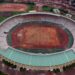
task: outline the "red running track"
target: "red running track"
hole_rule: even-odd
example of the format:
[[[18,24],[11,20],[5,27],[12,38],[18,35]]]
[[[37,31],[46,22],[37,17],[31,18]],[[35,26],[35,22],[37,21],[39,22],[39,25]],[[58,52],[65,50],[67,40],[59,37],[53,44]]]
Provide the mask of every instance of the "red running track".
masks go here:
[[[22,11],[26,11],[28,7],[26,4],[17,4],[8,3],[4,4],[0,4],[0,12],[4,12],[11,11],[19,11],[17,12]]]

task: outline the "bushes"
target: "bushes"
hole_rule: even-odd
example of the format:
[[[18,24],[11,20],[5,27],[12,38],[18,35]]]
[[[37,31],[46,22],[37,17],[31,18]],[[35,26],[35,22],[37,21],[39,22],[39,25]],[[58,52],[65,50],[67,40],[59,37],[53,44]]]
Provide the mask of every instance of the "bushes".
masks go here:
[[[75,67],[75,63],[70,64],[72,65],[68,65],[63,67],[63,71],[66,71],[71,69]],[[55,73],[59,73],[60,71],[58,68],[57,69],[53,69],[54,74]]]
[[[0,0],[0,4],[1,3],[5,2],[5,0]]]
[[[22,14],[20,13],[26,13],[24,12],[18,12],[14,11],[16,12],[10,12],[12,17],[12,15]]]
[[[53,12],[53,9],[55,8],[50,8],[50,12]]]
[[[35,4],[28,4],[28,11],[33,10],[34,10],[34,8]]]
[[[68,13],[68,11],[61,8],[59,9],[62,15],[63,13],[64,15]]]
[[[63,69],[65,71],[71,69],[75,67],[75,63],[70,64],[72,65],[64,66]]]
[[[54,74],[55,73],[59,73],[60,71],[58,68],[57,69],[53,69]]]
[[[19,14],[24,13],[26,12],[18,12],[14,11],[16,12],[5,12],[1,13],[0,11],[0,22],[1,22],[7,18],[8,17]]]
[[[0,22],[1,22],[6,19],[6,17],[0,16]]]
[[[28,2],[26,3],[28,6],[28,10],[26,11],[34,10],[35,3],[33,2]]]
[[[43,6],[42,9],[44,11],[48,11],[53,12],[53,8],[47,7],[49,6]]]
[[[26,68],[22,68],[21,66],[20,71],[22,72],[26,71]]]
[[[6,75],[8,74],[4,74],[4,73],[0,71],[0,75]]]
[[[0,22],[1,22],[7,18],[7,17],[18,14],[19,14],[23,12],[3,12],[1,13],[0,11]]]
[[[56,9],[48,6],[43,6],[42,9],[43,11],[54,12],[53,9]],[[68,13],[68,11],[62,8],[57,9],[59,10],[62,15],[64,15]]]
[[[12,68],[16,68],[16,65],[13,64],[3,59],[2,62],[6,65]]]
[[[35,5],[35,3],[33,2],[28,2],[25,4],[31,5]]]
[[[42,9],[45,11],[49,11],[51,9],[47,6],[43,6]]]

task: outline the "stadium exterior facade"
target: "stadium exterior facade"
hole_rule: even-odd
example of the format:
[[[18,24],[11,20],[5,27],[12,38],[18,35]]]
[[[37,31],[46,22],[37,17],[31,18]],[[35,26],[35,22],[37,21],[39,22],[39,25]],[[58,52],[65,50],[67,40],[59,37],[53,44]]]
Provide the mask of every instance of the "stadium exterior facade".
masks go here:
[[[4,34],[4,32],[9,32],[10,29],[19,23],[21,23],[29,21],[49,21],[54,23],[61,24],[70,30],[72,34],[74,39],[75,39],[75,33],[74,35],[75,29],[75,22],[71,19],[67,18],[63,16],[57,15],[50,13],[41,12],[38,12],[34,13],[27,13],[21,14],[11,17],[7,19],[1,23],[0,32],[0,42],[1,40],[0,46],[1,50],[0,48],[0,59],[1,57],[0,61],[5,60],[6,60],[11,63],[15,65],[17,65],[17,70],[18,70],[22,67],[27,69],[27,70],[31,69],[32,70],[50,70],[52,71],[54,69],[58,69],[63,70],[63,67],[75,63],[75,48],[74,50],[75,46],[75,41],[73,41],[73,43],[72,47],[64,51],[53,53],[47,54],[43,54],[39,53],[39,54],[36,53],[24,52],[11,47],[12,46],[8,45],[7,40],[7,34]],[[37,14],[40,15],[40,18],[37,18]],[[23,16],[28,16],[27,15],[31,17],[25,17]],[[33,17],[32,17],[29,15],[33,15]],[[45,17],[44,17],[41,15],[45,15]],[[34,18],[34,14],[36,15]],[[60,60],[57,60],[58,59]]]

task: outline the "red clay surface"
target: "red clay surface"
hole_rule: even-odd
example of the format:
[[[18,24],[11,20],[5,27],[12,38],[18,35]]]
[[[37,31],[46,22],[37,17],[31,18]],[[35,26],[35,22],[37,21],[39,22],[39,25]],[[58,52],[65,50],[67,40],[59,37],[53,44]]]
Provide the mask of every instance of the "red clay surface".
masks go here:
[[[37,24],[35,25],[31,25],[20,27],[19,27],[15,30],[12,32],[12,46],[16,48],[30,48],[28,49],[33,48],[66,48],[69,40],[67,33],[64,33],[66,32],[62,29],[58,27],[50,26],[46,27],[48,26],[41,26],[41,27]]]
[[[4,11],[2,12],[9,11],[26,11],[28,7],[27,5],[23,4],[0,4],[0,11]]]

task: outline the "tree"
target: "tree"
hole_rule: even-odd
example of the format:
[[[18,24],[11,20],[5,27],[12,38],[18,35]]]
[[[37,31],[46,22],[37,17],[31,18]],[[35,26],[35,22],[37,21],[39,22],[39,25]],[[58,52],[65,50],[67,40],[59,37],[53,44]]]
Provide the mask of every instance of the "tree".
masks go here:
[[[0,0],[0,3],[6,1],[4,0]]]

